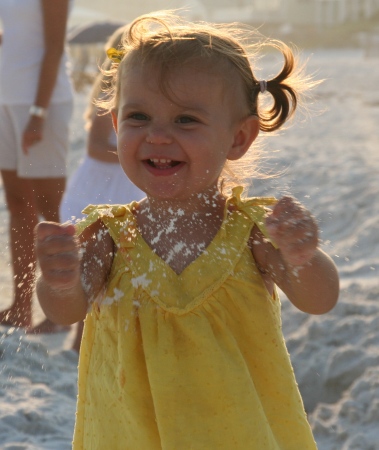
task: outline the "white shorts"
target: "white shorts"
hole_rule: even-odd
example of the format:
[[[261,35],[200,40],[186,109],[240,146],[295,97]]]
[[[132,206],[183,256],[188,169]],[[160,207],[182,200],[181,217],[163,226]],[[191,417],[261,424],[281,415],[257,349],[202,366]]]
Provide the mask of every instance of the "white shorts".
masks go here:
[[[24,154],[22,147],[22,135],[29,119],[29,111],[30,105],[0,105],[0,169],[5,170],[16,170],[19,177],[24,178],[57,178],[66,176],[67,158],[69,146],[69,128],[73,107],[72,101],[65,103],[53,104],[49,106],[44,125],[44,132],[42,141],[32,146],[29,150],[29,154]]]

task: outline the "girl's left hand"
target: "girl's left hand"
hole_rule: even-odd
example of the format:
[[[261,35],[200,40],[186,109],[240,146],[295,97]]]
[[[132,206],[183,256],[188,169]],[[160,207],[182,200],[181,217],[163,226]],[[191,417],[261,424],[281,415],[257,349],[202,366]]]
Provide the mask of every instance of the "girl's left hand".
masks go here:
[[[24,131],[22,138],[22,143],[23,153],[27,154],[30,147],[36,144],[42,140],[43,134],[43,125],[44,119],[36,116],[30,116],[29,121]]]
[[[298,266],[303,265],[311,260],[318,245],[318,227],[314,218],[307,209],[306,209],[298,202],[294,198],[286,196],[280,199],[274,207],[272,212],[266,219],[266,226],[269,235],[278,247],[285,262],[293,266]]]

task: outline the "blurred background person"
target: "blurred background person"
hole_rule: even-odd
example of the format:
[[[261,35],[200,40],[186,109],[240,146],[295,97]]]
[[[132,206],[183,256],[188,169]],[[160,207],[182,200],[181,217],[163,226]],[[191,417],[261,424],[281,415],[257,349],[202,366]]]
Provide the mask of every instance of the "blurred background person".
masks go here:
[[[9,217],[9,235],[14,287],[14,296],[11,306],[6,310],[0,312],[0,324],[19,327],[35,332],[53,332],[61,329],[47,320],[32,328],[32,289],[35,271],[35,256],[33,252],[33,229],[40,217],[50,221],[59,221],[59,206],[65,186],[66,174],[66,162],[69,145],[69,124],[72,112],[72,90],[68,67],[65,40],[68,16],[74,0],[0,0],[0,17],[2,24],[0,74],[0,169]]]

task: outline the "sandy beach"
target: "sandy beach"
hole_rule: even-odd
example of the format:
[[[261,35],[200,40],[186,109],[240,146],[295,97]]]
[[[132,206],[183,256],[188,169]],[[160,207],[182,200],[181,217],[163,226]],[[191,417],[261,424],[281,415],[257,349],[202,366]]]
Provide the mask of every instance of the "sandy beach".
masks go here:
[[[323,248],[331,255],[338,267],[341,279],[341,295],[337,305],[328,315],[310,316],[296,310],[282,294],[282,313],[284,334],[307,412],[320,450],[379,450],[379,180],[379,82],[378,57],[366,57],[364,50],[355,49],[333,50],[315,50],[303,56],[309,58],[308,70],[325,81],[317,88],[310,115],[299,115],[294,125],[276,137],[265,140],[266,165],[282,175],[275,178],[255,180],[250,195],[261,196],[290,194],[295,196],[313,212],[319,221]],[[70,450],[75,416],[77,369],[77,356],[70,348],[75,331],[53,335],[30,336],[14,329],[0,326],[0,450]],[[0,188],[0,308],[10,305],[12,292],[7,239],[7,222],[2,185]],[[83,126],[82,114],[87,100],[84,93],[76,95],[71,135],[70,172],[77,165],[84,152],[86,135]],[[35,322],[42,319],[41,311],[35,301]]]

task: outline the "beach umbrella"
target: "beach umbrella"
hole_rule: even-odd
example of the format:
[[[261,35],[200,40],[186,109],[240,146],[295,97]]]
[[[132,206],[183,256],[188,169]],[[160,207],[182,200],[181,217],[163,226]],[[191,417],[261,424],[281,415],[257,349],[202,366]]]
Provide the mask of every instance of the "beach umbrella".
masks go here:
[[[78,45],[93,44],[106,42],[110,35],[118,28],[125,25],[125,22],[113,21],[101,21],[95,22],[76,27],[68,31],[67,40],[69,44],[80,44]]]

